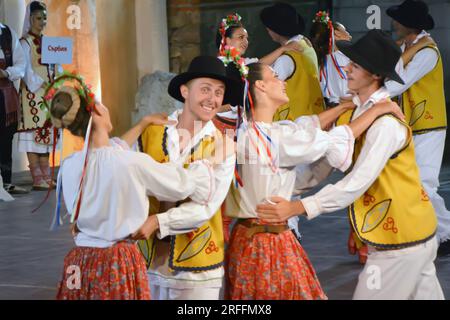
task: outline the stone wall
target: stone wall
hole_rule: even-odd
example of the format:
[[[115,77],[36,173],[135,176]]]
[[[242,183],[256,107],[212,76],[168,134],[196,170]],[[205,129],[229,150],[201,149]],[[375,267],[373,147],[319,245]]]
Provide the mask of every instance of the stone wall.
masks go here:
[[[201,39],[200,34],[200,0],[168,0],[168,27],[170,58],[170,72],[178,73],[186,71],[191,60],[196,56],[200,54],[200,43]]]

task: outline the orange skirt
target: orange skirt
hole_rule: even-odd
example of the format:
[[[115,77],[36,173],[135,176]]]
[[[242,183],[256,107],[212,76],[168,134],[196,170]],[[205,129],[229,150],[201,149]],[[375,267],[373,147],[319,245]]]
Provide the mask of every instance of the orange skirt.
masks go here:
[[[150,293],[145,262],[135,243],[125,242],[120,242],[108,248],[78,247],[73,248],[67,255],[64,260],[64,266],[62,278],[58,288],[57,299],[60,300],[150,300]]]
[[[309,300],[328,299],[323,291],[313,268],[305,252],[291,230],[277,234],[269,233],[257,233],[250,238],[246,236],[247,227],[237,224],[233,230],[227,255],[227,298],[234,300]]]

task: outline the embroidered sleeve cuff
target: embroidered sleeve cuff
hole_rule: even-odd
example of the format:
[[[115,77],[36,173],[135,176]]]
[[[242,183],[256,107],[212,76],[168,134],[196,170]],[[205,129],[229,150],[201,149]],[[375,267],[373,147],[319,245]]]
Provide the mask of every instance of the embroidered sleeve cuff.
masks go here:
[[[159,229],[157,232],[157,237],[160,239],[164,238],[170,235],[169,232],[169,220],[168,215],[167,213],[163,213],[161,214],[157,214],[156,216],[158,220],[159,225]]]
[[[314,196],[310,196],[301,200],[303,205],[305,209],[307,219],[310,220],[315,218],[320,215],[322,211],[321,208],[320,203],[316,200]]]

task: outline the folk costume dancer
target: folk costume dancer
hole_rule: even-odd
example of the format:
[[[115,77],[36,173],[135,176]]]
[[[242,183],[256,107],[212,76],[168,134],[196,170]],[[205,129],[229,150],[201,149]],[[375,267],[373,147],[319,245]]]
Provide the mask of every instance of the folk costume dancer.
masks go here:
[[[209,201],[208,195],[214,191],[211,166],[207,160],[192,163],[187,170],[172,164],[159,164],[147,155],[129,150],[133,142],[127,133],[124,137],[125,141],[118,138],[108,139],[112,126],[108,109],[96,101],[81,77],[73,75],[63,75],[52,84],[45,97],[49,107],[53,124],[58,128],[67,128],[72,134],[85,138],[85,149],[65,159],[59,172],[57,192],[57,207],[53,224],[53,228],[62,224],[61,209],[61,200],[63,196],[73,224],[72,228],[76,247],[65,256],[62,278],[58,288],[57,299],[71,300],[88,299],[150,299],[145,261],[133,240],[144,235],[148,237],[156,228],[143,230],[143,224],[147,221],[149,205],[148,195],[155,196],[162,200],[172,201],[181,200],[188,196],[202,204]],[[150,123],[165,124],[165,120],[147,116],[138,124],[142,129]],[[76,267],[80,278],[77,285],[70,280]]]
[[[212,196],[212,200],[205,205],[200,205],[188,200],[172,204],[162,203],[152,200],[155,210],[151,211],[149,219],[156,217],[159,225],[157,236],[140,243],[140,247],[147,261],[149,281],[153,298],[160,300],[184,299],[195,300],[211,299],[215,300],[220,298],[223,284],[224,268],[224,245],[223,228],[220,207],[224,200],[231,183],[236,158],[232,146],[228,146],[223,163],[214,166],[214,175],[216,191]],[[212,120],[220,106],[229,102],[230,93],[240,88],[236,81],[226,76],[225,66],[222,61],[215,57],[200,56],[193,59],[187,72],[178,75],[170,82],[168,90],[170,96],[184,103],[183,109],[173,113],[169,118],[175,121],[176,125],[158,126],[150,126],[143,133],[140,140],[142,151],[150,155],[158,162],[171,162],[182,165],[196,159],[200,159],[218,151],[215,141],[222,135],[213,124]]]
[[[440,299],[444,298],[436,273],[434,263],[437,248],[436,233],[437,221],[433,207],[421,185],[418,167],[414,157],[414,146],[411,129],[407,123],[388,115],[384,115],[375,121],[365,133],[356,141],[353,167],[342,180],[333,185],[328,185],[314,195],[298,201],[290,202],[279,198],[271,199],[276,205],[260,204],[257,209],[260,218],[274,223],[285,220],[294,215],[306,215],[309,220],[325,212],[332,212],[349,206],[349,219],[359,239],[368,245],[369,252],[366,264],[360,275],[353,299]],[[389,97],[389,93],[383,85],[386,78],[404,83],[394,69],[401,55],[401,51],[395,42],[385,33],[379,30],[372,30],[354,44],[337,42],[339,49],[350,58],[351,62],[346,68],[349,89],[355,92],[354,102],[357,109],[346,113],[338,119],[337,124],[347,124],[354,121],[373,108],[374,103]],[[380,276],[373,286],[367,286],[375,268]],[[381,54],[385,59],[378,59]]]

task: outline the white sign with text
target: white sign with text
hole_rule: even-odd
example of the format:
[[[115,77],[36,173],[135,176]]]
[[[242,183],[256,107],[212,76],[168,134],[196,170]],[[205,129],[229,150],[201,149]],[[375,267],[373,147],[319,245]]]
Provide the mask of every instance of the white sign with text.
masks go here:
[[[72,38],[66,37],[48,37],[44,36],[42,42],[42,63],[47,64],[71,64],[72,62],[73,43]]]

